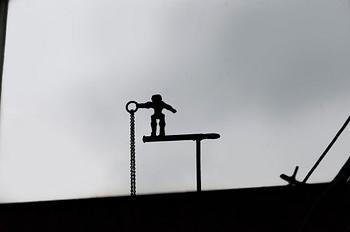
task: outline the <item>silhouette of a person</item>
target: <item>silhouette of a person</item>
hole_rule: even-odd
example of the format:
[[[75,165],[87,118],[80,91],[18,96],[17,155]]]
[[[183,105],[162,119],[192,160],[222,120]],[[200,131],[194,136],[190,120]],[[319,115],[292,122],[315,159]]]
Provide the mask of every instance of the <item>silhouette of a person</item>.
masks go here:
[[[151,130],[152,128],[151,136],[156,136],[157,126],[157,120],[159,120],[159,136],[164,136],[165,134],[165,124],[166,126],[165,120],[165,116],[162,112],[163,109],[166,109],[172,112],[172,113],[176,113],[177,111],[171,106],[162,101],[162,98],[160,94],[156,94],[151,97],[152,101],[144,103],[138,103],[137,106],[139,108],[144,108],[148,109],[152,108],[154,110],[154,114],[151,117]]]

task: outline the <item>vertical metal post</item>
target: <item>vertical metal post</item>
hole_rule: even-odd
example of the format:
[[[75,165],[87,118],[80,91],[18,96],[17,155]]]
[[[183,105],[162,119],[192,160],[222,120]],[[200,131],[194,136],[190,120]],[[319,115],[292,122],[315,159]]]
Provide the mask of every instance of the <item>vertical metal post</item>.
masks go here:
[[[196,169],[197,185],[197,192],[201,192],[201,141],[202,140],[198,139],[196,141]]]

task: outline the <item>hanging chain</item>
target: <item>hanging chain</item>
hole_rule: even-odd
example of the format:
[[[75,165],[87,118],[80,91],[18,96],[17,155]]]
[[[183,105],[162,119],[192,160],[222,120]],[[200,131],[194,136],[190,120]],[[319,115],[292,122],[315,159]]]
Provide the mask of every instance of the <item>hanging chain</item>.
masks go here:
[[[130,115],[130,187],[130,192],[131,196],[135,196],[136,194],[136,163],[135,144],[135,112],[137,111],[138,107],[138,103],[134,101],[129,101],[126,105],[126,110]],[[128,108],[131,104],[135,106],[133,107]]]
[[[136,194],[136,162],[135,143],[135,117],[134,112],[130,112],[130,182],[131,186],[130,191],[131,196],[135,196]]]

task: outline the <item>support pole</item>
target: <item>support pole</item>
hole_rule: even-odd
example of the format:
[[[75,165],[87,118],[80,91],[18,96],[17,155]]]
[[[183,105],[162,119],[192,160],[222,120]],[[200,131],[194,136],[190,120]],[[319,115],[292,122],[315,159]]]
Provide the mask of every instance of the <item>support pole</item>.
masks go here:
[[[199,139],[197,140],[196,141],[196,161],[197,177],[197,192],[201,192],[202,191],[201,174],[201,140]]]
[[[201,140],[196,140],[196,171],[197,187],[197,192],[201,192]]]
[[[183,141],[188,140],[197,142],[196,143],[196,174],[197,192],[201,192],[201,142],[202,140],[211,139],[216,139],[220,138],[220,135],[215,133],[204,133],[206,134],[200,133],[202,134],[181,134],[175,135],[153,136],[143,136],[143,141],[144,143],[151,142],[160,142],[179,141]]]

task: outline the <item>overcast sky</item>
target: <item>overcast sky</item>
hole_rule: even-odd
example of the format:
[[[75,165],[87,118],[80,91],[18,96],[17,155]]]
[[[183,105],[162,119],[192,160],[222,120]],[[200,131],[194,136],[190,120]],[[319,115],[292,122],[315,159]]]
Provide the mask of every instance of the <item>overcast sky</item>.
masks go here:
[[[0,202],[29,201],[129,194],[129,117],[124,105],[130,100],[145,102],[155,93],[161,93],[164,100],[179,111],[175,114],[166,111],[166,134],[213,132],[221,133],[221,139],[202,142],[202,186],[205,190],[280,185],[286,184],[278,177],[282,173],[291,174],[297,164],[301,166],[297,178],[301,181],[350,114],[350,3],[346,0],[141,0],[10,0],[1,110],[0,165]],[[195,173],[195,142],[183,142],[143,144],[141,137],[150,134],[150,110],[141,110],[136,113],[137,192],[141,194],[167,192],[192,191],[196,190]],[[350,127],[344,133],[309,182],[322,182],[331,180],[350,155]]]

